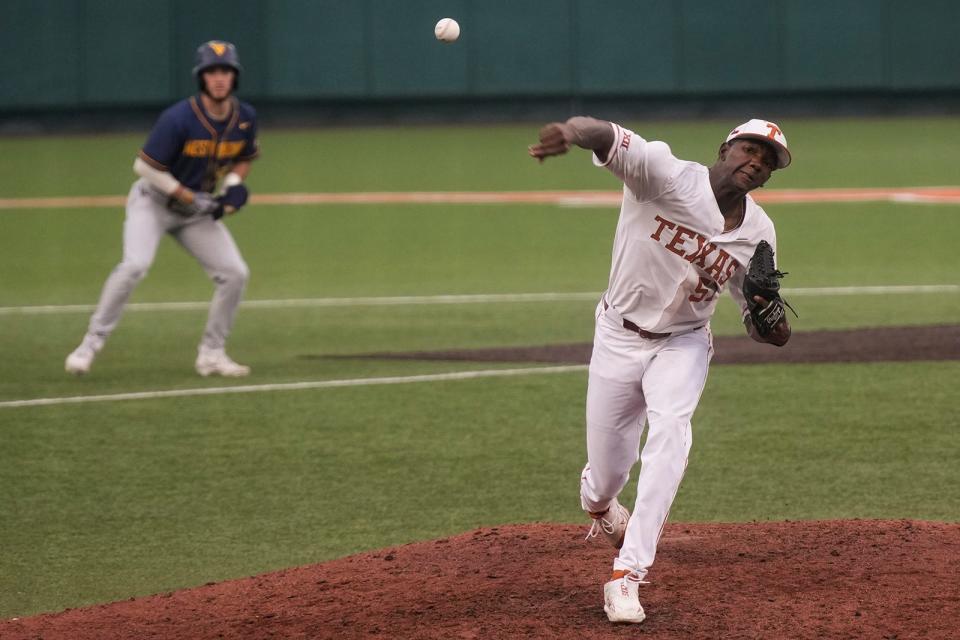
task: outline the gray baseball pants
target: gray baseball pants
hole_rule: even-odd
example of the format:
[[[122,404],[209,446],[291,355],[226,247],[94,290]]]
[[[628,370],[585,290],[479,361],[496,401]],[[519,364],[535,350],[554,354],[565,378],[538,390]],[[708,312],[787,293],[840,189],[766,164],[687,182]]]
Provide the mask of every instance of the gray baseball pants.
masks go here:
[[[171,211],[166,205],[167,197],[156,191],[141,179],[134,183],[128,195],[123,234],[123,254],[121,262],[115,267],[106,280],[97,307],[90,320],[88,332],[107,339],[118,323],[129,297],[153,263],[160,240],[165,233],[171,234],[201,265],[216,286],[200,345],[213,349],[223,349],[249,276],[249,270],[225,224],[207,215],[187,217]]]

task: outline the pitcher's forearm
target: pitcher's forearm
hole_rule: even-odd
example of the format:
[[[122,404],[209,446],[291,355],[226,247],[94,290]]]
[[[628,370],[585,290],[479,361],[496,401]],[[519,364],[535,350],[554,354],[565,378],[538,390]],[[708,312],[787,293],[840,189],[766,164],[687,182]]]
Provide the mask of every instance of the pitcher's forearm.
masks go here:
[[[567,120],[566,124],[571,132],[571,138],[570,142],[582,148],[594,151],[603,161],[614,142],[614,129],[610,122],[593,118],[588,116],[576,116]]]
[[[539,131],[539,142],[528,148],[529,155],[542,161],[546,158],[565,154],[572,145],[593,151],[601,160],[605,161],[606,157],[614,142],[614,128],[611,123],[586,116],[575,116],[564,122],[554,122],[544,125]]]

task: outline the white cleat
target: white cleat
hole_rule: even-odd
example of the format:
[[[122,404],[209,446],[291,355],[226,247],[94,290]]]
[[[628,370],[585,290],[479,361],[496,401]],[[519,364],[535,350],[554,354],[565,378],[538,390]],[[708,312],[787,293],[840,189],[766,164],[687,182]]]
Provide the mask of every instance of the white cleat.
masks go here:
[[[645,613],[639,601],[639,585],[644,582],[638,578],[635,573],[624,571],[615,571],[612,580],[604,584],[604,609],[609,620],[616,623],[641,623],[645,618]]]
[[[235,362],[226,354],[224,349],[211,349],[201,346],[198,352],[198,356],[195,363],[195,368],[198,374],[205,377],[212,375],[218,375],[228,377],[243,377],[249,375],[251,370],[249,366],[239,364]]]
[[[593,522],[586,539],[596,537],[602,533],[611,545],[618,549],[622,547],[626,530],[630,515],[629,510],[623,506],[614,498],[605,512],[589,513]]]
[[[102,338],[87,333],[79,346],[72,352],[67,357],[65,361],[65,370],[69,373],[76,375],[83,375],[89,372],[97,353],[102,349],[104,342]]]

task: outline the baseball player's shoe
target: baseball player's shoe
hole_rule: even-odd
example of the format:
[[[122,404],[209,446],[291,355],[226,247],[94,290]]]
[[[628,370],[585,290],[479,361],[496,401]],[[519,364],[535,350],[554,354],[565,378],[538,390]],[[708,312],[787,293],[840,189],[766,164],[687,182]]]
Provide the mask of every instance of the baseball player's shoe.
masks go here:
[[[78,347],[68,355],[65,361],[65,370],[69,373],[76,375],[82,375],[88,373],[97,354],[102,348],[104,344],[104,340],[98,336],[87,333]]]
[[[591,528],[587,535],[586,540],[602,534],[617,549],[622,548],[627,525],[630,515],[629,510],[623,506],[614,498],[606,511],[595,513],[590,511],[589,515],[593,522]]]
[[[613,573],[612,579],[604,584],[604,609],[610,622],[623,623],[641,623],[645,618],[645,613],[639,601],[639,584],[647,584],[635,574],[629,571],[618,570]]]
[[[202,376],[219,375],[227,377],[243,377],[248,375],[251,370],[249,366],[239,364],[234,361],[226,354],[224,349],[210,349],[201,345],[198,351],[198,356],[195,363],[195,370]]]

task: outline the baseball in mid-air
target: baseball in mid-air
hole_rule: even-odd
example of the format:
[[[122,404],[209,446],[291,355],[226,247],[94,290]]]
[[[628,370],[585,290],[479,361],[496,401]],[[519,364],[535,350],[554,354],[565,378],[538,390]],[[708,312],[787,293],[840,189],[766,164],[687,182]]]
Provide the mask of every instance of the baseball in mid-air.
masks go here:
[[[443,18],[435,25],[435,35],[438,40],[449,43],[457,40],[460,35],[460,27],[457,21],[451,18]]]

